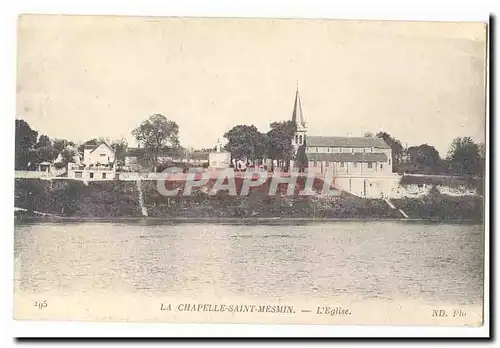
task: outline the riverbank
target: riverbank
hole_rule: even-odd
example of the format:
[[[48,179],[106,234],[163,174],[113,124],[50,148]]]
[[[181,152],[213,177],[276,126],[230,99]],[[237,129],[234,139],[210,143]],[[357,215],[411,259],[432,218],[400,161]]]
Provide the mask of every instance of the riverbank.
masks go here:
[[[184,218],[180,217],[172,218],[142,217],[95,218],[67,217],[18,215],[15,218],[15,224],[48,223],[53,224],[62,223],[66,224],[91,223],[111,223],[109,224],[123,223],[129,225],[167,225],[190,224],[206,224],[229,225],[267,225],[271,226],[323,224],[335,222],[341,223],[348,222],[358,223],[362,222],[393,222],[426,224],[427,223],[447,223],[476,224],[480,221],[463,219],[464,220],[448,219],[412,219],[408,218],[394,219],[382,219],[368,218],[362,219],[352,218]]]
[[[159,194],[155,182],[144,182],[140,182],[143,199],[143,206],[147,211],[147,221],[156,221],[177,223],[190,222],[233,223],[306,223],[310,222],[355,220],[359,221],[390,220],[400,220],[404,218],[398,209],[402,209],[411,220],[419,221],[423,219],[435,221],[483,221],[483,199],[479,196],[458,197],[443,195],[434,191],[424,197],[414,198],[393,199],[392,202],[397,209],[392,209],[383,199],[365,199],[343,192],[338,196],[267,195],[266,188],[251,190],[248,196],[231,196],[225,191],[219,191],[215,196],[197,189],[191,196],[166,197]],[[136,182],[109,181],[105,182],[91,182],[87,185],[78,181],[52,181],[36,179],[15,179],[15,207],[26,209],[26,212],[18,212],[18,221],[103,221],[107,219],[114,221],[144,220]],[[55,216],[35,216],[34,211]]]

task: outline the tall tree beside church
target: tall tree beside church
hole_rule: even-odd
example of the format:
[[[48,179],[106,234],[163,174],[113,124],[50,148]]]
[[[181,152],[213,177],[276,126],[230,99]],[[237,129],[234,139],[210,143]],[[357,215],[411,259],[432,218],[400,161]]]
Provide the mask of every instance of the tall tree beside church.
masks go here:
[[[263,159],[265,155],[265,146],[267,142],[264,134],[260,133],[254,125],[249,126],[247,125],[236,125],[223,135],[228,140],[225,149],[230,152],[233,160],[247,160],[247,164],[249,160],[254,162]]]
[[[37,142],[38,132],[32,129],[26,121],[22,120],[15,120],[15,170],[27,170],[31,165],[32,167],[35,157],[34,155],[35,151],[35,146]]]
[[[474,142],[471,137],[458,137],[453,140],[449,150],[448,159],[454,171],[462,175],[475,175],[481,173],[481,157],[479,145]]]
[[[401,163],[403,157],[404,151],[404,149],[400,141],[391,136],[389,133],[385,132],[381,132],[377,133],[376,137],[381,138],[391,147],[392,153],[392,163],[393,171],[398,171],[400,163]]]
[[[132,134],[145,150],[146,159],[153,162],[153,164],[157,164],[159,156],[163,153],[177,149],[179,146],[179,128],[176,122],[169,120],[164,116],[160,114],[154,114],[132,131]]]
[[[409,164],[409,169],[413,172],[433,173],[437,173],[441,170],[442,161],[438,152],[435,147],[427,144],[420,144],[422,145],[409,147],[406,151],[408,158]]]
[[[288,171],[289,163],[294,157],[294,149],[292,143],[293,137],[296,131],[296,122],[290,120],[286,121],[274,122],[270,124],[271,129],[267,133],[267,157],[274,161],[277,160],[282,168]]]

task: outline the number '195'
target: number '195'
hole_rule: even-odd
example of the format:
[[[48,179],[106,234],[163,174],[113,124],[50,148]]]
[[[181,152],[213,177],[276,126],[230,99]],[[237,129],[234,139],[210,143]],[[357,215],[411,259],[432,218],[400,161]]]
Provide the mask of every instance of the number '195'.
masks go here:
[[[34,304],[34,306],[39,308],[40,310],[46,308],[48,304],[47,301],[35,301]]]

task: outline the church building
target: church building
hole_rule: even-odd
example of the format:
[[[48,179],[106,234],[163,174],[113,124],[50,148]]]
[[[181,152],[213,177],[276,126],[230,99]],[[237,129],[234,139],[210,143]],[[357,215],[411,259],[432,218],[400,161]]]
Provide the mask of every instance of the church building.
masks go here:
[[[296,125],[296,132],[292,141],[295,151],[296,156],[295,165],[298,165],[297,161],[300,156],[299,152],[304,150],[307,163],[308,171],[312,170],[316,172],[323,173],[333,169],[334,174],[342,176],[383,176],[392,174],[392,165],[391,161],[392,155],[390,146],[381,138],[371,137],[329,136],[316,136],[307,134],[307,127],[303,116],[300,96],[297,88],[295,99],[292,120]]]
[[[295,99],[292,120],[296,126],[296,132],[292,141],[295,152],[295,159],[290,165],[320,174],[333,173],[333,185],[339,189],[361,197],[383,198],[388,197],[397,189],[400,181],[400,176],[392,171],[392,152],[390,147],[383,139],[375,137],[327,136],[309,135],[302,111],[301,99],[297,88]]]

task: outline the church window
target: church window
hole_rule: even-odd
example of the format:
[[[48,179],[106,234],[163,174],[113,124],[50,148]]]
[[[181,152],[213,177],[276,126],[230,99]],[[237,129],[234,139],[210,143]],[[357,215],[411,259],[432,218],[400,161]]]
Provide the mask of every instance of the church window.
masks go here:
[[[315,160],[313,163],[314,168],[315,167],[317,167],[317,163]]]
[[[330,152],[330,148],[327,148],[327,152]]]
[[[340,165],[340,167],[344,167],[344,162],[341,162]]]
[[[383,164],[380,164],[380,169],[383,169]]]
[[[342,153],[343,152],[341,147],[340,149],[339,147],[339,152]]]
[[[319,151],[319,148],[317,146],[316,148],[316,153],[320,152]]]
[[[325,167],[329,167],[329,162],[325,162]]]
[[[371,168],[369,169],[373,168],[373,163],[372,162],[368,162],[368,168]]]
[[[356,168],[357,168],[357,162],[353,162],[353,167]]]
[[[299,135],[299,144],[302,144],[302,135]]]
[[[390,166],[391,162],[391,159],[388,159],[388,163]]]
[[[298,144],[298,136],[296,133],[295,138],[295,143]]]

